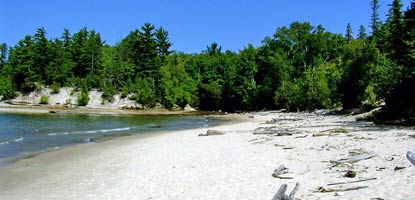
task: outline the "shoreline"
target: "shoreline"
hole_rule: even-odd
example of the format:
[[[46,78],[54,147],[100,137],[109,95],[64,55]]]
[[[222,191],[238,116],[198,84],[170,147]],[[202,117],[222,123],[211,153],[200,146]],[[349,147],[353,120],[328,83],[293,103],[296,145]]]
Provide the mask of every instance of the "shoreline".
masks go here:
[[[24,159],[0,169],[0,197],[7,199],[177,199],[271,199],[282,184],[287,184],[290,192],[297,182],[301,185],[296,197],[302,199],[368,199],[372,198],[395,199],[412,199],[415,186],[415,169],[405,158],[406,151],[413,149],[414,135],[413,129],[397,127],[378,126],[368,122],[355,121],[354,116],[325,116],[308,113],[284,113],[262,112],[223,117],[233,117],[243,120],[213,127],[174,131],[156,134],[126,136],[98,143],[77,145],[41,154],[32,158]],[[353,163],[333,166],[329,161],[336,160],[370,152],[376,153],[375,157]],[[357,186],[368,186],[363,189],[347,192],[333,192],[329,193],[315,192],[317,188],[347,188]],[[272,176],[275,169],[281,164],[289,168],[288,173],[283,175],[292,179],[279,179]],[[329,183],[354,181],[362,179],[370,179],[370,181],[330,187]],[[209,129],[224,131],[225,135],[197,136],[204,133]],[[275,134],[252,134],[256,131],[273,129]],[[355,178],[343,177],[348,169],[357,173]]]
[[[187,111],[185,110],[171,111],[164,109],[159,109],[137,110],[125,110],[116,108],[112,108],[108,107],[109,108],[97,107],[98,108],[90,107],[83,107],[65,108],[61,106],[55,106],[33,105],[13,105],[2,103],[0,105],[0,113],[13,114],[88,114],[111,115],[171,115],[196,115],[200,114],[201,115],[207,112],[195,111]]]
[[[64,149],[79,146],[80,149],[85,145],[99,144],[126,137],[134,140],[143,137],[141,136],[151,137],[152,135],[167,134],[167,133],[181,131],[204,128],[203,126],[198,128],[190,128],[179,130],[162,130],[154,129],[150,131],[135,133],[130,133],[118,135],[102,136],[104,137],[97,138],[92,142],[83,142],[70,144],[66,144],[62,146],[53,147],[35,152],[27,152],[17,155],[0,159],[0,169],[14,164],[19,161],[36,157],[40,155],[56,151],[60,151]],[[78,115],[76,114],[109,115],[179,115],[204,115],[207,113],[199,112],[179,112],[169,111],[165,112],[148,110],[150,111],[143,111],[139,112],[133,111],[133,113],[129,112],[118,112],[124,110],[110,109],[106,111],[92,112],[94,110],[101,110],[99,109],[82,108],[78,109],[66,109],[67,112],[50,112],[51,108],[49,107],[45,109],[38,107],[21,106],[9,108],[2,108],[0,105],[0,114],[8,113],[15,114],[52,114],[50,115],[59,114],[71,114]],[[220,120],[216,123],[212,124],[209,128],[246,121],[237,115],[209,114],[205,117],[212,119]]]

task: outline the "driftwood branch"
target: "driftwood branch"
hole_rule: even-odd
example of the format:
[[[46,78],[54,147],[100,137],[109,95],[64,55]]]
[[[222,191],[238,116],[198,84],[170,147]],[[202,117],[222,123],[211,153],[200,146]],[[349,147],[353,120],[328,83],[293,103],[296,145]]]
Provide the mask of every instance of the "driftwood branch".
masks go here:
[[[329,186],[334,185],[336,185],[348,184],[362,182],[368,181],[375,180],[378,178],[374,177],[373,178],[369,178],[357,180],[351,181],[338,182],[326,184]]]
[[[287,190],[287,184],[282,184],[277,192],[272,199],[273,200],[294,200],[295,193],[299,190],[299,183],[296,183],[295,187],[294,188],[290,194],[288,195],[285,194]]]
[[[295,187],[294,188],[291,193],[290,192],[289,198],[294,199],[295,192],[296,193],[299,189],[299,185],[300,187],[299,183],[296,183]]]
[[[279,175],[286,174],[287,174],[289,169],[283,165],[279,165],[274,171],[272,175],[273,177],[281,179],[294,179],[291,177],[283,177]]]
[[[330,161],[330,162],[336,165],[342,164],[345,163],[354,163],[359,161],[368,159],[378,156],[378,155],[372,152],[369,153],[365,154],[363,154],[359,155],[343,159],[341,159],[337,161],[332,161],[334,160]]]
[[[350,191],[364,189],[370,187],[368,186],[356,186],[356,187],[340,188],[327,188],[321,187],[317,188],[314,192],[326,193],[335,192],[339,192]]]
[[[207,136],[220,135],[224,135],[225,133],[224,131],[216,130],[209,129],[208,131],[207,129],[207,132],[203,134],[204,133],[200,134],[198,135],[200,136]]]
[[[303,132],[294,129],[290,129],[286,128],[284,129],[274,126],[270,126],[272,127],[262,127],[256,128],[253,132],[254,135],[266,135],[283,136],[291,136],[295,134],[300,134]]]

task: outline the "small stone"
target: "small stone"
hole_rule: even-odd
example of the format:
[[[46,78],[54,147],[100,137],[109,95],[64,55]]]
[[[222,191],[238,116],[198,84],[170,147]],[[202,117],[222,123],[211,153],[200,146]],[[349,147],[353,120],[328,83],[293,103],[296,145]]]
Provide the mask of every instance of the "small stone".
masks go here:
[[[356,173],[357,172],[350,170],[349,171],[348,170],[344,176],[345,177],[349,178],[353,178],[356,177]]]

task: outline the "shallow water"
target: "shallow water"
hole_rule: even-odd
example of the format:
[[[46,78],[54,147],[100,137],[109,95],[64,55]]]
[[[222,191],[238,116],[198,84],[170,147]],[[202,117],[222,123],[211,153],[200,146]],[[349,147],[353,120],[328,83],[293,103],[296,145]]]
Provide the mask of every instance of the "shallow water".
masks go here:
[[[34,153],[55,149],[64,146],[82,143],[93,142],[97,140],[110,137],[137,134],[176,130],[211,126],[221,122],[202,116],[176,115],[172,116],[160,115],[101,115],[49,114],[0,114],[0,165],[6,164],[18,158],[30,155]]]

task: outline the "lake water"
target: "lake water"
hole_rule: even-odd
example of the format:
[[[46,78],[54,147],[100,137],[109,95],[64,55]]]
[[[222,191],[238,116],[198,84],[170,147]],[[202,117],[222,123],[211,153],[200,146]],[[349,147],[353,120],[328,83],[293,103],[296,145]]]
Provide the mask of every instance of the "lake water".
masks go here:
[[[18,158],[45,151],[69,145],[92,142],[101,139],[118,136],[156,132],[186,129],[212,126],[221,122],[217,120],[210,119],[204,116],[176,115],[172,116],[160,115],[88,115],[63,114],[0,114],[0,165],[4,165]]]

